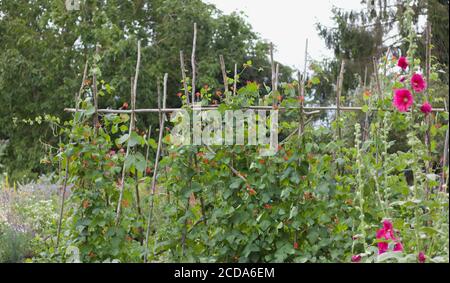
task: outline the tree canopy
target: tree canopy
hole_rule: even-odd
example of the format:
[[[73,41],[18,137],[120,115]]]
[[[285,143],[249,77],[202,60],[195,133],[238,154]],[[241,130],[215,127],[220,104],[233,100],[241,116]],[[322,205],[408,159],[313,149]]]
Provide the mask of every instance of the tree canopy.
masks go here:
[[[24,121],[48,114],[62,116],[63,109],[74,105],[74,95],[79,89],[86,60],[93,57],[97,42],[100,46],[97,71],[100,78],[113,87],[112,95],[102,98],[100,107],[119,107],[130,98],[130,77],[134,75],[136,60],[136,40],[142,40],[143,57],[138,90],[137,104],[141,107],[156,106],[156,81],[165,73],[169,73],[169,106],[176,106],[179,102],[175,95],[181,88],[181,77],[179,55],[180,49],[185,52],[186,67],[190,67],[189,59],[192,48],[193,22],[198,24],[197,58],[198,86],[208,84],[211,88],[218,87],[222,79],[218,55],[223,54],[230,77],[236,63],[240,72],[244,62],[252,61],[254,67],[246,71],[241,77],[241,81],[263,78],[270,80],[270,66],[267,55],[269,44],[260,40],[249,24],[238,14],[223,15],[214,5],[206,4],[199,0],[176,1],[148,0],[83,0],[79,11],[67,11],[64,1],[45,0],[29,1],[0,0],[0,101],[3,106],[0,110],[0,140],[10,140],[1,161],[10,173],[14,172],[13,178],[32,177],[42,172],[44,167],[36,165],[44,152],[44,141],[52,140],[52,129],[43,124],[23,125]],[[284,78],[290,78],[290,69],[282,65],[281,69]],[[148,116],[146,124],[156,122]]]

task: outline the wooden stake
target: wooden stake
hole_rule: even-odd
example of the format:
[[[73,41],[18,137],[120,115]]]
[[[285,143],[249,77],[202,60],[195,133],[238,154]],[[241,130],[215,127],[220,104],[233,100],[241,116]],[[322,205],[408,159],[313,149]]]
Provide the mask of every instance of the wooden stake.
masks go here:
[[[303,84],[303,80],[301,77],[300,71],[298,71],[297,74],[298,82],[299,100],[299,127],[298,136],[301,137],[304,131],[304,127],[303,106],[304,105],[302,100],[304,89],[303,91],[304,86]]]
[[[128,138],[130,138],[133,131],[135,127],[135,110],[136,102],[137,82],[139,74],[139,70],[141,57],[141,43],[142,42],[138,41],[138,45],[136,71],[134,79],[133,87],[132,88],[133,90],[131,94],[131,107],[132,105],[130,124]],[[124,189],[125,177],[126,169],[125,162],[124,163],[122,169],[121,181],[120,186],[120,192],[117,206],[116,217],[115,221],[118,226],[120,222],[121,211]],[[127,146],[125,157],[125,161],[126,160],[130,153],[130,146],[128,141]]]
[[[183,51],[180,51],[180,61],[181,71],[182,75],[184,92],[186,99],[186,105],[189,105],[189,95],[187,82],[186,71],[184,61],[184,56]]]
[[[234,67],[234,75],[233,90],[233,96],[236,96],[237,90],[237,78],[238,80],[237,75],[238,77],[237,72],[237,64],[235,64]]]
[[[374,70],[375,82],[378,94],[378,99],[383,100],[384,98],[381,87],[380,80],[379,81],[378,66],[377,60],[374,56],[373,58],[373,66]]]
[[[183,108],[177,108],[155,109],[151,108],[149,109],[136,109],[134,113],[157,113],[161,112],[165,113],[169,113],[186,110]],[[304,106],[304,111],[337,111],[337,106]],[[129,114],[133,111],[129,110],[109,109],[98,109],[98,113],[115,114]],[[362,107],[354,106],[339,106],[340,111],[358,111],[367,110]],[[248,106],[246,107],[242,107],[243,109],[266,110],[270,110],[274,108],[271,106]],[[191,109],[196,110],[200,110],[204,111],[217,109],[219,107],[212,105],[207,106],[197,107],[191,107]],[[397,110],[387,108],[381,109],[373,108],[369,108],[368,111],[376,111],[380,110],[392,112]],[[442,108],[433,108],[432,112],[436,113],[445,112],[449,112]],[[280,110],[298,109],[298,106],[290,106],[288,107],[279,107],[279,111]],[[75,108],[65,108],[64,111],[70,113],[77,112]],[[85,110],[78,110],[78,112],[85,112]]]
[[[227,76],[225,63],[223,55],[221,55],[219,56],[221,68],[224,84],[224,93],[226,97],[228,90],[228,78]]]
[[[192,92],[191,97],[192,95],[191,101],[193,102],[195,101],[196,83],[196,69],[195,54],[196,50],[197,32],[197,23],[194,23],[194,24],[193,45],[191,57],[192,73]]]
[[[155,160],[153,175],[151,186],[151,194],[152,198],[150,206],[147,225],[146,234],[146,246],[144,258],[144,262],[147,262],[148,258],[148,247],[150,231],[152,220],[154,206],[154,202],[155,196],[157,176],[159,163],[159,159],[161,154],[163,134],[165,121],[162,117],[163,112],[161,111],[159,112],[160,120],[160,126],[157,149]],[[161,94],[158,90],[158,103],[159,109],[161,106]],[[167,90],[167,86],[165,84],[164,89]],[[165,103],[163,101],[163,106]],[[159,83],[158,88],[159,90]]]
[[[276,71],[275,67],[273,51],[274,51],[273,43],[271,43],[270,46],[270,55],[271,65],[272,83],[272,90],[273,102],[273,106],[277,105],[276,104],[276,100],[275,93],[277,89],[276,82]]]
[[[82,81],[79,92],[76,94],[75,99],[75,104],[76,110],[79,110],[79,104],[85,83],[87,77],[88,65],[88,60],[86,60],[86,61],[83,74]]]
[[[98,126],[99,122],[98,117],[98,97],[97,80],[97,76],[96,72],[97,68],[97,62],[95,57],[94,62],[96,63],[94,63],[93,82],[93,100],[95,111],[93,119],[93,126],[95,130],[95,135],[97,135],[98,131]],[[99,45],[97,42],[96,47],[96,49],[95,54],[97,58],[99,54]]]
[[[63,183],[61,198],[61,203],[59,215],[57,231],[56,250],[58,250],[61,232],[62,226],[62,220],[64,212],[65,201],[65,197],[67,189],[67,186],[69,174],[69,168],[70,160],[68,157],[66,161],[64,180]],[[79,102],[87,75],[88,67],[88,61],[86,61],[81,86],[78,94],[76,97],[75,106],[76,111],[75,113],[79,111]],[[74,115],[74,124],[73,122],[72,131],[76,126],[77,122],[75,118],[76,118],[76,115]],[[71,144],[73,140],[72,136],[69,140],[69,144]]]
[[[336,111],[337,109],[336,116],[337,124],[338,138],[342,140],[342,136],[340,124],[340,114],[341,109],[340,100],[341,95],[343,86],[344,75],[345,67],[345,61],[343,60],[342,59],[340,72],[337,84],[336,104]]]
[[[308,39],[306,39],[305,47],[304,62],[304,66],[303,73],[302,77],[299,70],[297,74],[299,93],[300,97],[299,98],[299,106],[300,110],[299,119],[299,129],[298,134],[299,138],[303,135],[304,129],[304,119],[303,115],[304,107],[305,84],[306,77],[306,73],[308,57]]]
[[[149,138],[150,140],[152,130],[152,126],[151,123],[148,130],[147,139],[146,154],[145,161],[146,167],[147,169],[149,157],[150,145],[148,142]],[[144,172],[144,178],[147,175],[146,170]]]

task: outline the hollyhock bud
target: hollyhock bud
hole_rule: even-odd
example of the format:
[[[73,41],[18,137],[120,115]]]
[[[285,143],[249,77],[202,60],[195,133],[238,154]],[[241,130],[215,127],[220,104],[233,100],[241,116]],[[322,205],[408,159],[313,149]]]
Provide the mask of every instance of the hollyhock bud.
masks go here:
[[[432,111],[432,107],[430,103],[429,102],[425,102],[425,104],[424,102],[420,109],[422,113],[424,113],[426,115],[430,114]]]
[[[361,261],[361,256],[359,255],[353,255],[351,259],[351,260],[353,263],[357,263]]]
[[[419,251],[418,258],[419,263],[425,263],[426,259],[426,258],[425,254],[421,251],[420,253]]]
[[[399,79],[399,82],[403,83],[406,79],[406,77],[405,76],[401,76]]]
[[[403,247],[401,243],[399,242],[397,242],[394,246],[393,251],[396,252],[403,252]]]

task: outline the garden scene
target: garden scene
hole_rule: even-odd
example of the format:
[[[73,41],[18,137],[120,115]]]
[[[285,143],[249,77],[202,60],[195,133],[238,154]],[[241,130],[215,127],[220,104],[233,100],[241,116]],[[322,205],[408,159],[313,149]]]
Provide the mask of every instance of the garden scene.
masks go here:
[[[4,0],[0,2],[0,148],[0,262],[9,263],[449,263],[448,48],[448,1],[433,0],[421,1],[360,1],[350,10],[334,6],[330,12],[333,27],[320,24],[280,29],[288,39],[295,36],[296,28],[314,30],[332,57],[313,58],[315,42],[304,37],[297,49],[303,65],[295,67],[277,60],[277,43],[261,38],[242,13],[224,13],[211,1],[192,0],[60,1],[52,0],[22,1]]]

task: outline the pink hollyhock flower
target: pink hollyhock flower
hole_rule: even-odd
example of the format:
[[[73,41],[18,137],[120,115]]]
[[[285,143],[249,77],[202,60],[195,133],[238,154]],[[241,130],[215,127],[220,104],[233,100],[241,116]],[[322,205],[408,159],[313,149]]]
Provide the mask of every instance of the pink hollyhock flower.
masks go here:
[[[426,257],[424,253],[422,251],[420,252],[419,252],[418,256],[418,260],[420,263],[424,263],[426,261]]]
[[[396,240],[392,222],[389,220],[384,220],[383,223],[383,228],[377,230],[376,234],[376,238],[380,240],[381,239],[397,241]],[[378,250],[378,254],[382,254],[388,251],[389,247],[389,246],[388,242],[379,242],[378,244],[377,242]],[[393,250],[395,252],[401,252],[403,251],[403,247],[401,243],[396,241]]]
[[[432,112],[432,108],[431,104],[428,103],[430,102],[427,102],[423,103],[423,104],[420,109],[422,113],[426,114],[427,115]]]
[[[386,230],[391,230],[393,229],[393,225],[391,221],[389,220],[384,220],[383,223],[383,229]]]
[[[396,252],[403,252],[403,245],[399,242],[397,242],[394,246],[393,251]]]
[[[397,66],[398,66],[404,70],[406,70],[406,69],[408,66],[408,62],[406,57],[400,57],[398,61]]]
[[[378,239],[387,238],[385,237],[386,231],[385,229],[384,229],[381,229],[377,230],[376,234],[376,238]]]
[[[415,73],[411,78],[411,85],[414,90],[415,91],[420,93],[421,92],[426,88],[426,83],[422,76],[422,75]]]
[[[400,112],[406,112],[413,103],[414,101],[413,97],[410,91],[406,89],[397,89],[396,91],[395,89],[393,104]]]
[[[378,245],[378,254],[380,254],[380,255],[388,251],[388,243],[386,242],[380,242],[376,245]]]
[[[359,255],[354,255],[351,257],[351,261],[355,263],[357,263],[361,261],[361,256]]]

